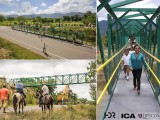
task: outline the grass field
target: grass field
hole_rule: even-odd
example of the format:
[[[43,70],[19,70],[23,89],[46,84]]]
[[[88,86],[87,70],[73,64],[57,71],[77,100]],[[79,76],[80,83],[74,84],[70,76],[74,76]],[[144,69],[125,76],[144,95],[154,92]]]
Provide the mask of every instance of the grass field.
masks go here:
[[[19,114],[16,115],[15,113],[9,113],[1,115],[1,116],[0,120],[96,120],[96,106],[94,105],[89,105],[79,104],[81,105],[74,106],[60,107],[62,108],[55,109],[52,111],[51,112],[47,111],[44,113],[41,112],[43,111],[32,111],[34,110],[27,112],[26,112]]]
[[[46,59],[46,58],[31,51],[20,46],[5,39],[0,37],[0,59]]]

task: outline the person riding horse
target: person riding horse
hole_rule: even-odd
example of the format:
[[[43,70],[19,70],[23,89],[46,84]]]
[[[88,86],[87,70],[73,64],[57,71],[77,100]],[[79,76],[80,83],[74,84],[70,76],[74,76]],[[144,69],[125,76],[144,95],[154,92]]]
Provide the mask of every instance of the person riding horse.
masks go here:
[[[16,92],[17,92],[21,94],[23,98],[24,106],[26,106],[26,101],[25,100],[26,96],[23,90],[24,87],[23,84],[19,81],[18,80],[16,84],[15,82],[15,86]]]
[[[46,87],[46,82],[43,82],[43,85],[41,91],[42,89],[42,96],[43,94],[42,100],[44,104],[45,98],[46,97],[44,96],[49,95],[49,90],[47,86]]]

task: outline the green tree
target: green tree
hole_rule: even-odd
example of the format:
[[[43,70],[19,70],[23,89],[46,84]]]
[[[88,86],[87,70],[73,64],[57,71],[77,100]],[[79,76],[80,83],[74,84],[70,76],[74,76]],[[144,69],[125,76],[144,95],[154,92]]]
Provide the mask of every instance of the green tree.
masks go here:
[[[92,61],[89,63],[89,67],[87,67],[88,73],[88,78],[89,76],[88,80],[90,81],[90,95],[92,99],[94,104],[96,104],[96,83],[95,85],[96,81],[96,61]]]
[[[7,17],[7,20],[10,21],[14,21],[16,19],[13,17],[9,17],[11,16]]]
[[[87,27],[89,23],[93,25],[96,25],[96,13],[92,13],[91,11],[87,11],[89,12],[85,13],[82,19],[82,21]]]
[[[15,19],[19,21],[17,22],[23,22],[23,24],[26,20],[26,17],[22,16],[19,16]]]
[[[3,15],[0,15],[0,22],[3,22],[5,19]]]

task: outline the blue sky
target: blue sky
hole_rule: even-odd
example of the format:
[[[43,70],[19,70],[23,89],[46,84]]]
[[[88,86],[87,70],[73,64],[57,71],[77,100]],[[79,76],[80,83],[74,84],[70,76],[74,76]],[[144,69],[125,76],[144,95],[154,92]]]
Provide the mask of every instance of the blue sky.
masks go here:
[[[89,11],[96,12],[96,0],[0,0],[0,14],[10,15],[13,14],[21,15],[38,14],[43,14],[60,13],[64,13],[77,12],[81,12],[86,13],[84,12],[91,10]]]

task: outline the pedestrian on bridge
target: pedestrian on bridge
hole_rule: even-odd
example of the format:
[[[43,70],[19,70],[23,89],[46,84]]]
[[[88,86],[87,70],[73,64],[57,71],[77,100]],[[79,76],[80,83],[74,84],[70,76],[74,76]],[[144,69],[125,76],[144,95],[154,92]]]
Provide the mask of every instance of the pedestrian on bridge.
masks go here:
[[[3,106],[3,113],[6,113],[5,110],[8,104],[9,96],[9,91],[6,87],[6,84],[3,84],[3,88],[1,89],[0,90],[0,99],[1,101],[0,110]]]
[[[134,48],[135,52],[131,54],[129,64],[131,72],[132,70],[133,76],[133,81],[134,89],[135,91],[137,86],[137,93],[140,94],[140,89],[141,79],[140,81],[142,70],[142,65],[144,65],[145,69],[148,69],[145,61],[144,56],[141,52],[140,54],[140,47],[137,45],[135,45]]]
[[[129,60],[130,56],[129,53],[129,49],[125,49],[124,54],[122,58],[123,69],[125,74],[125,79],[126,77],[128,82],[129,78]]]

